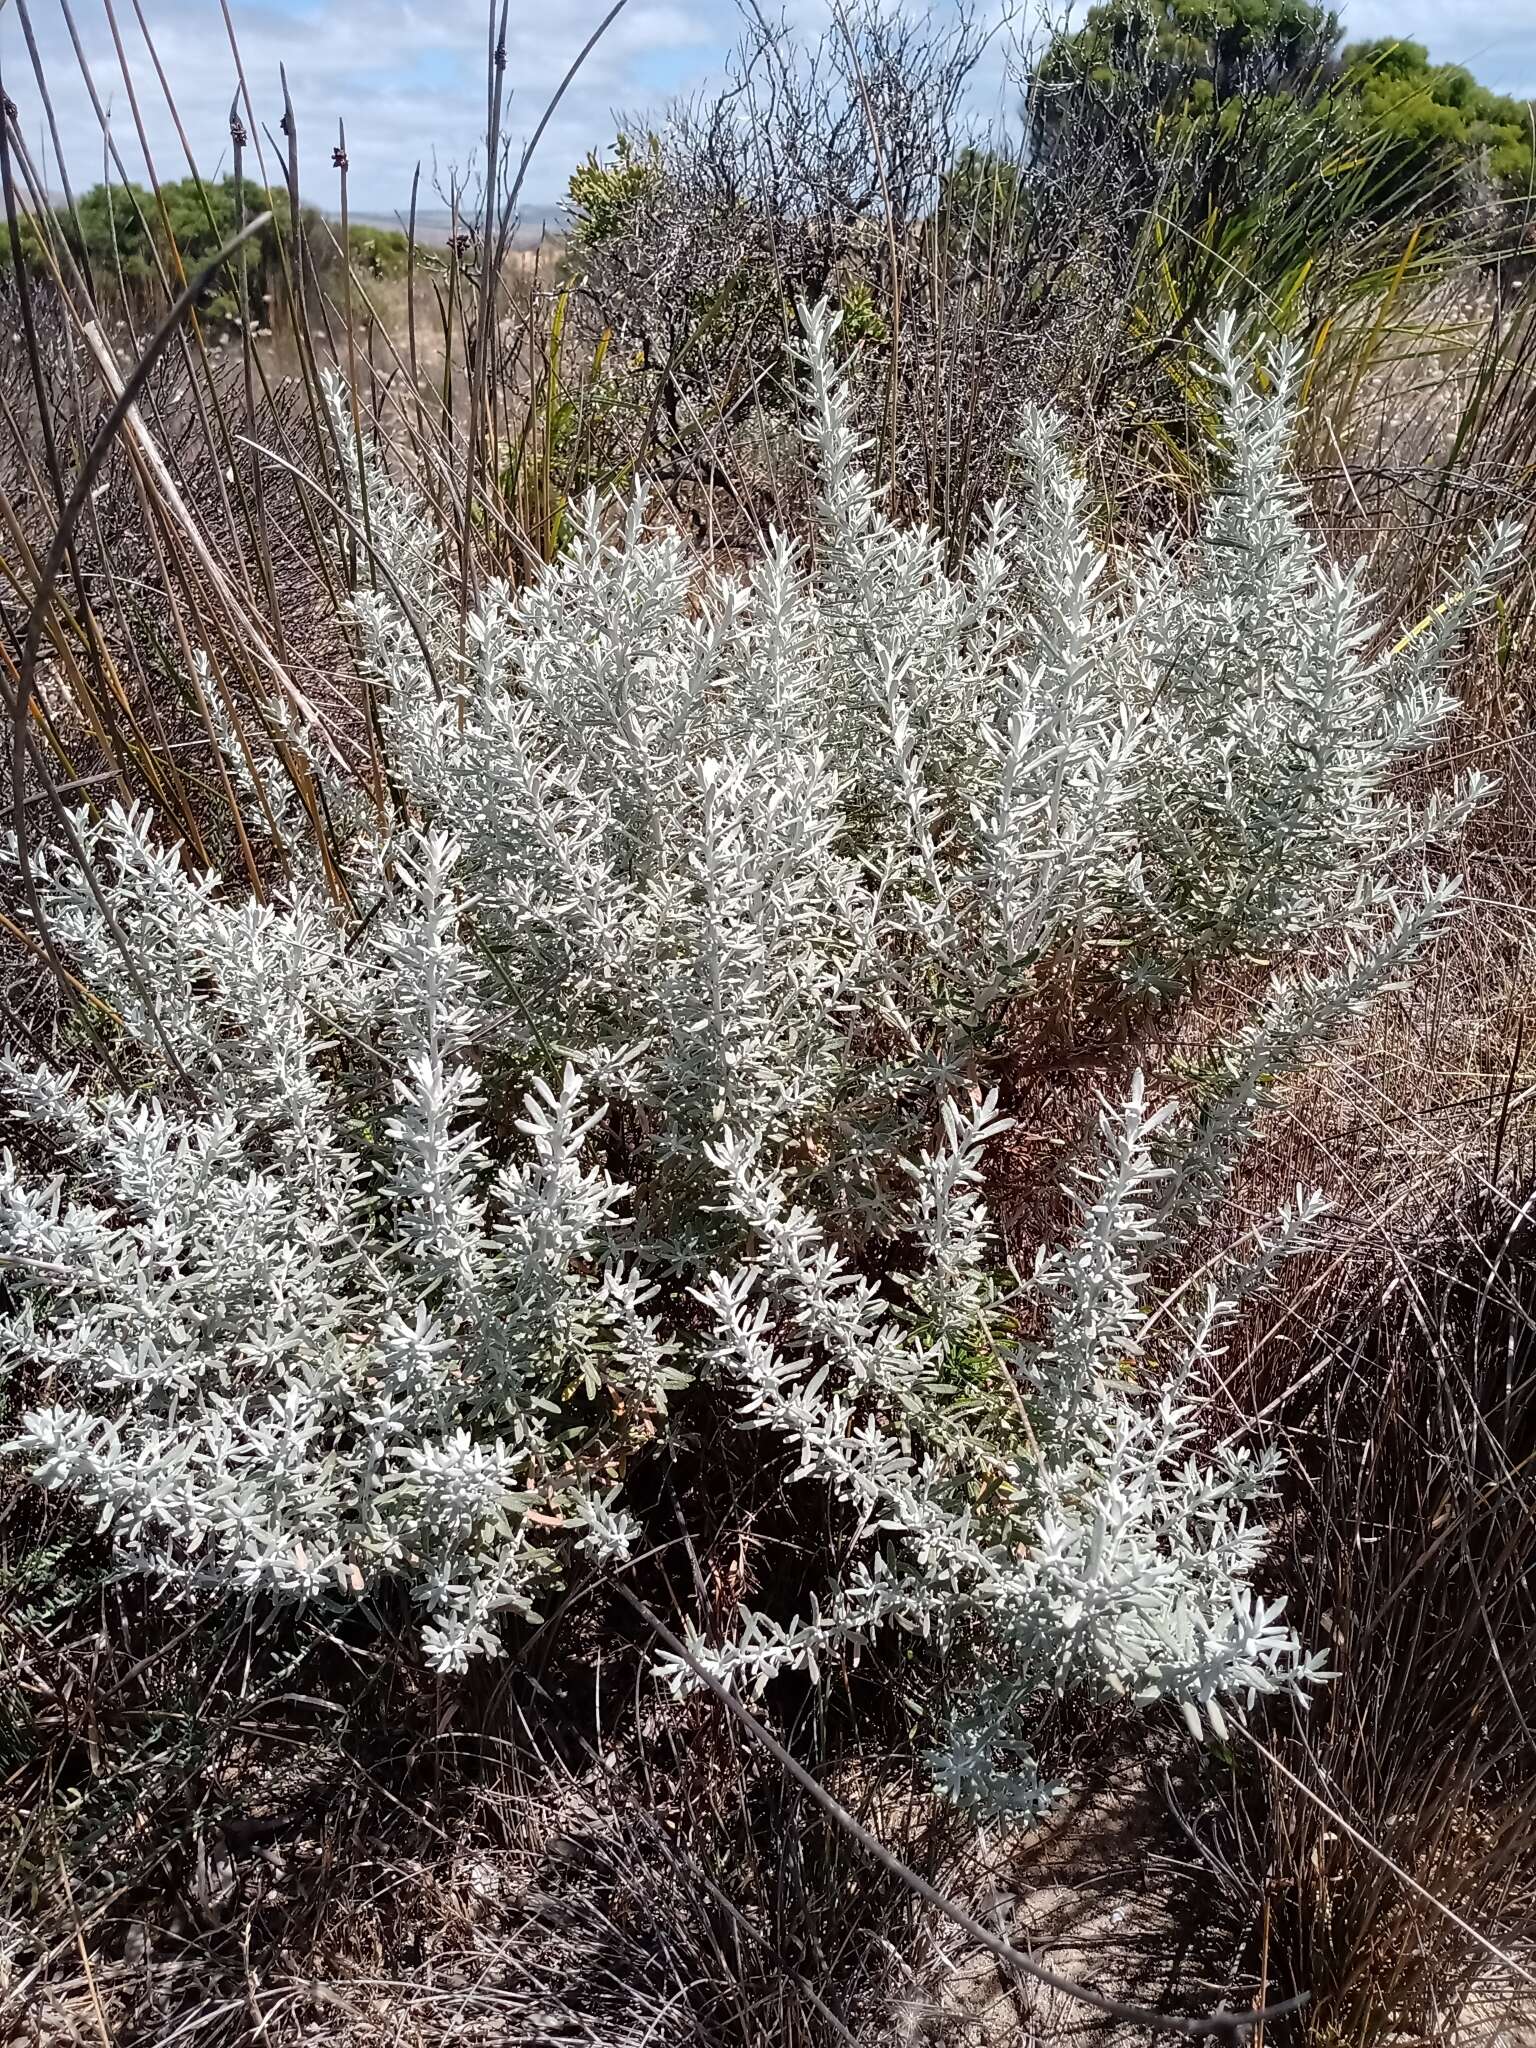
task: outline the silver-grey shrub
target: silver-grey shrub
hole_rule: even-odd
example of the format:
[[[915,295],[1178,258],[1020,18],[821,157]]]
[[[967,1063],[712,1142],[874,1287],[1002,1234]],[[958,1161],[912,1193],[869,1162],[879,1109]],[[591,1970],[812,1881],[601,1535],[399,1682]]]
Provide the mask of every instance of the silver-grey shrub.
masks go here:
[[[821,486],[809,545],[774,536],[743,574],[705,576],[642,506],[585,505],[568,551],[526,592],[489,588],[466,624],[425,511],[377,466],[367,480],[368,531],[389,574],[353,605],[409,823],[359,823],[345,918],[316,878],[269,904],[179,864],[141,811],[78,821],[136,973],[69,862],[43,861],[37,881],[55,939],[117,1018],[116,1079],[10,1058],[10,1102],[58,1147],[52,1181],[3,1166],[0,1247],[16,1296],[5,1348],[42,1390],[19,1432],[38,1479],[96,1508],[126,1561],[171,1582],[300,1600],[357,1598],[387,1579],[410,1586],[433,1663],[458,1670],[576,1549],[617,1565],[636,1539],[619,1475],[689,1377],[711,1376],[844,1505],[847,1565],[812,1612],[785,1624],[746,1612],[730,1641],[692,1640],[700,1664],[744,1688],[896,1625],[938,1637],[976,1676],[937,1762],[957,1795],[1030,1813],[1044,1800],[1024,1731],[1042,1687],[1170,1697],[1221,1727],[1222,1702],[1304,1685],[1317,1670],[1254,1587],[1271,1466],[1205,1444],[1204,1387],[1245,1299],[1305,1237],[1320,1202],[1308,1193],[1188,1277],[1180,1246],[1220,1215],[1223,1186],[1276,1080],[1403,974],[1449,910],[1454,888],[1424,866],[1484,794],[1474,777],[1415,809],[1393,779],[1447,716],[1446,651],[1516,539],[1498,532],[1426,629],[1382,655],[1363,583],[1310,540],[1284,466],[1296,364],[1281,353],[1258,380],[1229,330],[1212,338],[1227,479],[1195,540],[1105,556],[1053,421],[1031,420],[1024,490],[953,576],[931,534],[893,526],[868,479],[839,381],[835,317],[811,310],[800,365]],[[992,1070],[1022,1031],[1068,1049],[1097,1016],[1176,1000],[1213,962],[1268,962],[1277,979],[1187,1101],[1108,1100],[1063,1243],[1005,1250],[985,1209],[983,1158],[1002,1130]]]

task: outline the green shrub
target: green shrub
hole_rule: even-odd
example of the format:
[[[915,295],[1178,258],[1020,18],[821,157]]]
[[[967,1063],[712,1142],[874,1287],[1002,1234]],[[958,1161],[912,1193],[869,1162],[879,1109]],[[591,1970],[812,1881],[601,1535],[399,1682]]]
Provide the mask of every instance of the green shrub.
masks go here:
[[[233,176],[212,184],[192,178],[161,184],[159,195],[133,184],[97,185],[80,196],[74,209],[53,209],[46,236],[63,242],[94,285],[98,299],[124,298],[135,305],[156,303],[162,272],[174,291],[233,238],[241,223],[270,210],[273,219],[237,253],[204,295],[201,311],[212,320],[235,320],[239,311],[239,273],[243,266],[252,317],[261,317],[263,303],[284,277],[284,246],[290,235],[291,211],[285,191],[271,193],[246,178],[243,190]],[[406,274],[407,238],[400,230],[353,226],[349,237],[352,261],[362,274],[395,279]],[[335,231],[317,209],[305,207],[302,217],[314,264],[323,275],[336,265]],[[20,226],[23,255],[35,276],[52,274],[38,222],[29,216]],[[0,263],[14,261],[9,229],[0,225]]]
[[[1147,201],[1172,177],[1186,216],[1221,213],[1249,226],[1278,193],[1295,216],[1288,239],[1315,243],[1385,220],[1453,227],[1483,182],[1506,200],[1523,195],[1533,175],[1530,108],[1482,87],[1460,66],[1431,65],[1421,45],[1384,39],[1343,48],[1339,14],[1311,0],[1108,0],[1090,9],[1082,27],[1056,35],[1037,74],[1039,120],[1047,140],[1059,127],[1081,147],[1084,118],[1075,98],[1083,90],[1092,108],[1087,121],[1105,143],[1124,149],[1129,138],[1143,161]]]

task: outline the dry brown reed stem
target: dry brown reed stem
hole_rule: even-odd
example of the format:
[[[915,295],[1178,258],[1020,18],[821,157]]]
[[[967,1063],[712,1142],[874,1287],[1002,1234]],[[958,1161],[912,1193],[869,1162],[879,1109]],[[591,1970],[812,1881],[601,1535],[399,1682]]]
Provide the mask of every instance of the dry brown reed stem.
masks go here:
[[[199,859],[207,859],[197,818],[189,807],[176,766],[176,751],[161,722],[161,690],[150,685],[142,670],[137,640],[129,635],[122,650],[140,677],[140,700],[154,724],[157,741],[153,746],[136,741],[131,756],[146,776],[162,810],[178,821]],[[170,606],[173,629],[186,654],[184,620],[196,620],[201,612],[207,548],[197,546],[203,527],[201,511],[193,516],[193,529],[189,536],[186,519],[165,522],[159,515],[145,522],[146,534],[163,578],[173,576],[180,589],[180,600]],[[264,507],[259,507],[255,546],[230,545],[226,559],[216,563],[214,580],[222,595],[227,596],[227,578],[232,572],[246,593],[252,593],[249,563],[253,556],[260,562],[262,593],[273,621],[272,632],[280,650],[282,645],[282,620],[273,579],[271,547],[266,537]],[[212,418],[217,428],[216,437],[209,439],[210,408],[202,408],[200,398],[196,408],[210,459],[205,470],[217,498],[221,497],[227,513],[229,500],[223,492],[224,471],[229,468],[249,526],[250,508],[244,500],[245,482],[238,466],[229,462],[230,446],[221,397],[204,352],[201,363],[208,373]],[[220,637],[221,646],[208,648],[216,674],[229,660],[258,696],[268,684],[257,651],[265,644],[262,636],[251,637],[240,620],[212,628]],[[77,681],[74,692],[88,725],[100,735],[110,734],[112,695],[99,688],[81,687]],[[111,552],[99,540],[95,502],[86,511],[102,573],[110,590],[118,579]],[[225,705],[241,745],[250,750],[243,716],[232,699]],[[313,563],[322,578],[330,575],[323,549],[315,549]],[[131,727],[137,714],[120,690],[115,694]],[[186,483],[172,478],[172,505],[183,499]],[[55,278],[60,304],[70,304],[56,263]],[[316,815],[314,795],[302,786],[300,793],[313,819]],[[245,351],[248,394],[253,353],[247,336]],[[228,783],[221,756],[214,767],[217,780]],[[66,245],[54,244],[63,263],[73,263]],[[84,615],[95,639],[93,614],[88,606]],[[78,274],[76,280],[89,307],[90,296]],[[312,518],[308,504],[299,500],[304,519]],[[162,482],[167,468],[162,458],[158,465]],[[120,767],[127,764],[120,750],[116,751]],[[46,403],[41,409],[45,420],[50,416]],[[241,828],[236,820],[233,830],[241,838]],[[179,258],[173,246],[171,259],[179,264]],[[188,682],[194,699],[201,694]],[[110,661],[110,652],[103,647],[103,659]],[[159,77],[158,58],[150,44]],[[156,491],[157,505],[163,498],[163,492]],[[234,817],[226,801],[226,817]],[[197,636],[202,639],[205,629],[199,626]],[[168,778],[168,786],[162,787],[160,778]],[[242,845],[241,856],[251,866]],[[35,213],[36,218],[46,218],[46,213]],[[185,142],[178,118],[177,127]],[[231,541],[239,543],[238,532]]]
[[[231,622],[290,705],[340,768],[346,766],[344,754],[319,712],[293,680],[235,590],[188,509],[132,400],[124,406],[123,421],[162,501],[226,609]],[[126,388],[107,339],[94,321],[84,328],[84,336],[106,389],[122,405]],[[257,234],[271,217],[264,215],[246,226],[244,238]],[[224,260],[222,254],[209,269],[217,269]]]
[[[186,1081],[178,1054],[160,1027],[158,1006],[145,988],[137,959],[83,849],[76,826],[58,796],[57,787],[33,738],[31,712],[36,686],[36,667],[52,592],[73,543],[74,526],[120,430],[132,415],[135,399],[195,297],[239,243],[226,246],[173,303],[158,332],[120,388],[62,508],[58,527],[43,567],[29,617],[10,716],[13,840],[15,857],[33,926],[62,987],[68,985],[67,971],[59,959],[42,909],[31,865],[31,828],[26,797],[28,757],[50,800],[54,824],[74,858],[106,928],[120,952],[126,970],[154,1023],[173,1074]],[[20,248],[6,136],[9,119],[0,124],[0,160],[14,247]],[[266,223],[259,221],[246,230],[247,236]],[[29,294],[24,280],[21,297],[26,306]]]
[[[472,540],[482,447],[482,434],[496,296],[495,256],[499,226],[500,141],[504,94],[508,0],[501,0],[499,22],[495,0],[490,0],[488,24],[489,47],[487,67],[487,165],[481,236],[481,257],[475,341],[470,371],[470,397],[466,439],[465,495],[460,545],[459,611],[461,622],[469,615],[472,585]]]
[[[1396,2030],[1433,2037],[1531,1982],[1530,1947],[1536,1936],[1536,1732],[1530,1723],[1536,1614],[1524,1562],[1536,1513],[1536,1384],[1529,1201],[1510,1210],[1480,1198],[1400,1248],[1391,1280],[1324,1322],[1315,1374],[1276,1394],[1298,1473],[1293,1544],[1282,1566],[1299,1619],[1337,1647],[1337,1674],[1303,1727],[1269,1739],[1272,1880],[1287,1952],[1318,1993],[1318,2024],[1331,2038],[1378,2039]]]

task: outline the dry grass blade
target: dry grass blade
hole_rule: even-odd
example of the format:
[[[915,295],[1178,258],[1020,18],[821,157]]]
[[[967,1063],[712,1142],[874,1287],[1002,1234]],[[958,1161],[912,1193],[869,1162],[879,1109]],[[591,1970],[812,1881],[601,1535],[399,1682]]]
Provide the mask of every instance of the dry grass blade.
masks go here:
[[[1298,1502],[1297,1557],[1289,1575],[1307,1627],[1334,1640],[1337,1675],[1298,1736],[1259,1745],[1272,1776],[1273,1882],[1292,1964],[1314,1986],[1321,2038],[1375,2039],[1378,2030],[1468,2025],[1536,1983],[1536,1743],[1530,1721],[1536,1612],[1525,1562],[1536,1517],[1536,1328],[1529,1224],[1521,1212],[1490,1228],[1486,1199],[1403,1260],[1382,1301],[1326,1333],[1322,1372],[1282,1408],[1311,1482]]]

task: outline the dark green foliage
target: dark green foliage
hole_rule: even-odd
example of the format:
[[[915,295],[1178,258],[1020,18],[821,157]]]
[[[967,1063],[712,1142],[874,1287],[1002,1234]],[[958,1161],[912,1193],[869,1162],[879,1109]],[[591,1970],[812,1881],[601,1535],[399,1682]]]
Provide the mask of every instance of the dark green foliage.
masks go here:
[[[1104,0],[1090,9],[1082,28],[1055,36],[1039,69],[1041,80],[1058,86],[1088,76],[1106,88],[1132,85],[1170,111],[1207,109],[1236,95],[1250,98],[1263,93],[1306,93],[1341,42],[1338,15],[1311,0]]]
[[[1504,202],[1522,196],[1533,175],[1529,106],[1487,90],[1460,66],[1431,65],[1422,46],[1388,39],[1343,48],[1339,15],[1312,0],[1102,0],[1078,30],[1056,35],[1037,70],[1037,118],[1045,151],[1066,124],[1079,142],[1083,136],[1082,94],[1090,102],[1089,124],[1124,145],[1128,134],[1138,139],[1149,193],[1170,164],[1200,166],[1203,200],[1249,213],[1251,197],[1275,192],[1279,169],[1291,206],[1317,230],[1341,233],[1382,219],[1450,227],[1485,190]]]
[[[51,275],[52,264],[46,244],[63,244],[98,296],[139,304],[155,297],[165,279],[174,290],[234,236],[242,223],[270,210],[273,220],[227,264],[224,277],[210,289],[201,306],[206,318],[225,321],[238,318],[240,266],[244,266],[253,317],[284,275],[282,246],[289,236],[290,210],[286,194],[244,180],[243,204],[239,182],[232,176],[214,184],[191,178],[160,185],[158,195],[135,184],[97,185],[79,198],[74,210],[55,208],[43,226],[32,216],[21,225],[22,250],[35,275]],[[354,226],[348,235],[352,264],[362,276],[403,277],[407,258],[406,237],[397,230]],[[337,267],[339,234],[316,209],[305,207],[301,217],[315,267],[323,275]],[[9,267],[13,260],[10,232],[0,225],[0,262]]]
[[[1444,204],[1447,198],[1462,195],[1469,180],[1482,180],[1505,205],[1524,199],[1532,183],[1532,106],[1488,90],[1458,65],[1431,65],[1422,45],[1383,40],[1346,49],[1339,92],[1352,97],[1362,133],[1371,139],[1378,161],[1377,187],[1385,200],[1400,207]]]

